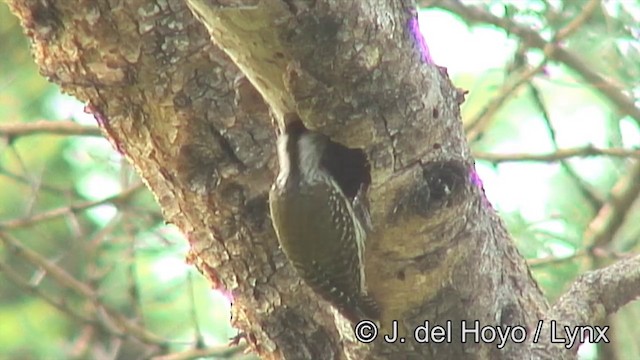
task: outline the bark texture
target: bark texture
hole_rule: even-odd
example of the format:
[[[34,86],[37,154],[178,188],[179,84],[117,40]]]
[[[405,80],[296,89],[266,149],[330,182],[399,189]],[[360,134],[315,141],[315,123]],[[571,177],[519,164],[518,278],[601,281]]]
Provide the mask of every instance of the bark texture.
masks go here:
[[[245,331],[254,350],[264,359],[384,359],[465,358],[470,359],[529,358],[531,346],[510,343],[500,351],[495,344],[459,343],[460,320],[479,321],[481,325],[521,325],[532,331],[549,307],[502,223],[486,199],[463,133],[459,109],[464,94],[450,83],[446,71],[430,63],[417,31],[415,13],[409,4],[398,1],[216,1],[190,0],[188,5],[180,1],[75,1],[13,0],[9,2],[33,43],[33,52],[42,74],[84,102],[114,146],[134,164],[162,207],[165,218],[183,231],[192,246],[188,260],[196,265],[214,287],[226,289],[234,297],[234,325]],[[266,196],[275,174],[275,128],[282,125],[282,114],[298,112],[307,126],[349,147],[364,149],[371,164],[372,183],[369,193],[374,230],[368,242],[366,266],[368,288],[383,310],[382,331],[390,330],[392,320],[399,320],[401,335],[410,336],[417,325],[452,323],[454,336],[451,344],[382,343],[382,333],[372,345],[357,343],[348,324],[298,280],[279,248],[268,216]],[[573,355],[561,348],[540,353],[553,359]],[[278,121],[272,123],[269,106]]]

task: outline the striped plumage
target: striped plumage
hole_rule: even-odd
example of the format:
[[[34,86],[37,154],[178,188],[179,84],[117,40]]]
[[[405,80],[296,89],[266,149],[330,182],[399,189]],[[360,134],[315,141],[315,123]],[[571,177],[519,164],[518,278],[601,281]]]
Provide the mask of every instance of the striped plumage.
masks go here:
[[[340,187],[322,165],[325,150],[329,142],[328,138],[321,134],[309,131],[300,123],[293,123],[288,126],[286,130],[278,139],[278,154],[280,169],[278,176],[270,192],[269,201],[272,220],[279,241],[284,252],[300,276],[313,290],[335,306],[345,317],[352,321],[377,318],[378,312],[374,302],[366,294],[364,267],[364,251],[366,232],[357,216],[350,201],[344,194]]]

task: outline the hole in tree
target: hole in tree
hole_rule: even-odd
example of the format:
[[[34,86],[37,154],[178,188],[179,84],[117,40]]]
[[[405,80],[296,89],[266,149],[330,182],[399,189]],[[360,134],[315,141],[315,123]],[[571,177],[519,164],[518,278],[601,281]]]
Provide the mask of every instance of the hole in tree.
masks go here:
[[[328,141],[327,146],[322,156],[321,165],[332,176],[347,198],[353,200],[362,187],[365,191],[371,183],[370,165],[363,150],[350,148],[326,138]],[[300,119],[287,122],[287,133],[292,134],[308,131]]]
[[[370,166],[363,150],[349,148],[341,144],[329,140],[329,142],[322,159],[322,164],[333,177],[347,198],[354,199],[361,187],[366,190],[371,183]]]

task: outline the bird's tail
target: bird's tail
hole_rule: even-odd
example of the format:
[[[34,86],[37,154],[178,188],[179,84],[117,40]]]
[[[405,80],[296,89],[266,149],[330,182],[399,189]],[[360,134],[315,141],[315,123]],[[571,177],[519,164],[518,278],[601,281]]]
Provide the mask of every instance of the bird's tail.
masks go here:
[[[380,309],[378,305],[373,298],[366,294],[361,294],[355,301],[348,309],[339,309],[341,314],[347,318],[350,321],[354,323],[365,320],[378,321],[380,318],[381,313]]]

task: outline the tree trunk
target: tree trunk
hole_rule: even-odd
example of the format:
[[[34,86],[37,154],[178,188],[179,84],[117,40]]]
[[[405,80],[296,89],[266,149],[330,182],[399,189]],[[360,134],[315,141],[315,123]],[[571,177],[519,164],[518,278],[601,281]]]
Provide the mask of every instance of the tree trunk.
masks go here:
[[[254,350],[264,359],[392,359],[457,358],[478,359],[573,358],[578,348],[548,347],[548,335],[543,333],[537,346],[530,342],[539,319],[547,319],[549,306],[497,215],[486,199],[463,133],[459,108],[465,94],[451,84],[445,70],[432,64],[418,30],[415,11],[404,2],[328,0],[311,2],[274,0],[218,1],[190,0],[188,5],[179,1],[85,1],[9,0],[33,43],[33,52],[42,74],[88,105],[108,139],[134,165],[161,205],[165,218],[183,231],[191,246],[189,258],[216,288],[227,290],[234,298],[233,324],[245,332]],[[267,213],[266,198],[277,168],[274,153],[275,128],[287,113],[298,113],[308,127],[350,147],[364,149],[371,165],[372,183],[368,193],[374,229],[367,241],[366,268],[368,289],[382,308],[381,332],[371,345],[356,341],[352,328],[299,280],[279,248]],[[480,326],[520,326],[528,335],[525,344],[474,342],[471,333],[461,342],[463,319],[470,328],[476,319]],[[428,320],[430,326],[451,324],[451,342],[420,344],[410,340],[415,328]],[[398,320],[400,333],[407,343],[385,344],[381,335],[393,329],[392,320]]]

